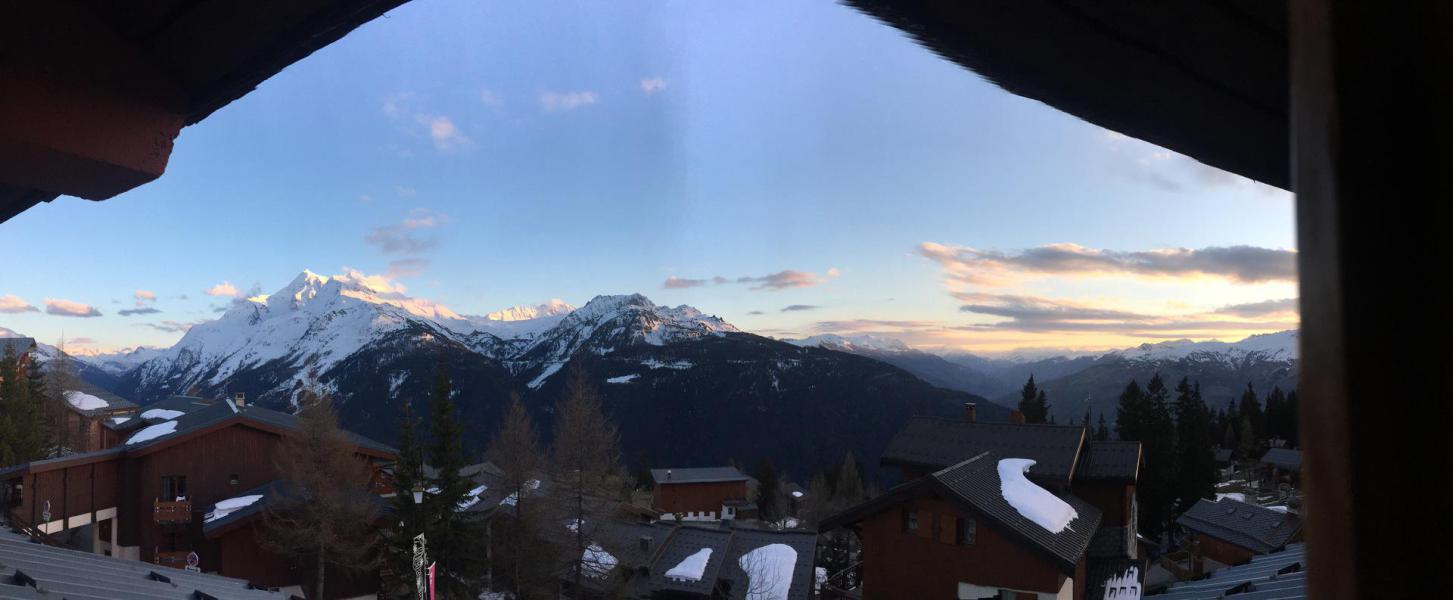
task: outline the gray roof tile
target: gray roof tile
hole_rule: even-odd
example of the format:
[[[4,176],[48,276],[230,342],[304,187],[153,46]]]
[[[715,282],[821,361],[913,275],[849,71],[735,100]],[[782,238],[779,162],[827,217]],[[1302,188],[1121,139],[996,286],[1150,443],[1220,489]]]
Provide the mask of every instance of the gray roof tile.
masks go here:
[[[986,451],[992,450],[1017,457],[1033,459],[1037,464],[1031,475],[1035,480],[1067,482],[1073,472],[1084,436],[1084,428],[1076,426],[1040,425],[1020,425],[1001,423],[987,423],[928,417],[912,417],[892,440],[882,456],[882,463],[915,465],[938,469],[953,465]]]
[[[1075,474],[1075,479],[1110,480],[1118,480],[1135,481],[1138,477],[1141,453],[1141,443],[1133,441],[1091,441],[1086,446],[1086,451]]]
[[[734,481],[745,481],[750,479],[734,466],[717,467],[680,468],[664,469],[651,469],[652,478],[656,484],[693,483],[725,482]]]
[[[1279,549],[1301,529],[1302,523],[1299,517],[1227,498],[1215,502],[1205,499],[1199,501],[1177,519],[1177,523],[1193,531],[1214,537],[1258,553],[1266,553]]]
[[[1201,580],[1178,583],[1161,593],[1148,596],[1157,600],[1218,600],[1224,596],[1240,600],[1300,600],[1308,598],[1306,575],[1307,565],[1303,543],[1289,544],[1284,551],[1255,557],[1248,564],[1222,569]],[[1228,595],[1233,589],[1240,589],[1236,593]]]
[[[1299,470],[1301,466],[1302,458],[1300,450],[1281,448],[1271,448],[1261,457],[1261,462],[1284,469]]]

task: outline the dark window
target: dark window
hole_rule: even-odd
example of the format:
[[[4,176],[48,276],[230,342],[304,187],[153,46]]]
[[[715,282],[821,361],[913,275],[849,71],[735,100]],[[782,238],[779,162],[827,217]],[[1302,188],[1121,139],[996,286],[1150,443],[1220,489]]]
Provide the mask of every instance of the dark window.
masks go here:
[[[239,484],[239,476],[236,474],[229,475],[229,484],[234,486]]]
[[[168,501],[172,501],[179,497],[184,497],[187,495],[186,480],[186,476],[163,476],[161,483],[161,499]]]
[[[958,518],[956,521],[956,544],[961,545],[971,545],[975,543],[976,533],[976,522],[972,519]]]
[[[904,510],[902,513],[902,527],[904,532],[916,532],[918,528],[918,519],[917,512],[912,510]]]

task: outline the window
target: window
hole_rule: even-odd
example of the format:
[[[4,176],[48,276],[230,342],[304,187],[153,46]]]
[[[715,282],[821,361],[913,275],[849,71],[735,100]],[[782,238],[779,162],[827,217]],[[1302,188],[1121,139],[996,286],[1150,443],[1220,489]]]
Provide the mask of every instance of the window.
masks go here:
[[[958,545],[974,545],[976,536],[976,523],[974,519],[958,518],[956,521],[956,528],[955,543]]]
[[[904,510],[902,513],[902,528],[904,532],[916,532],[918,529],[918,518],[917,511],[911,510]]]
[[[169,501],[175,500],[179,498],[185,498],[187,494],[186,481],[186,476],[163,476],[161,483],[161,493],[160,497],[164,500]]]
[[[239,476],[236,474],[229,474],[229,484],[235,486],[239,484]]]

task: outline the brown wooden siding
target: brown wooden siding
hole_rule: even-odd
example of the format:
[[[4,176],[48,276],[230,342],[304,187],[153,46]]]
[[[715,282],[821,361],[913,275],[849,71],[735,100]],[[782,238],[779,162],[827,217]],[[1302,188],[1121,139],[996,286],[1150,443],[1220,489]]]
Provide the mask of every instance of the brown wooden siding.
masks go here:
[[[1128,526],[1132,500],[1135,489],[1135,485],[1123,482],[1103,481],[1083,481],[1074,483],[1073,494],[1098,508],[1103,513],[1102,526]]]
[[[113,459],[66,467],[23,476],[23,493],[14,509],[15,514],[27,521],[38,524],[42,519],[42,505],[48,499],[51,504],[51,520],[68,518],[111,507],[116,506],[116,477],[117,461]]]
[[[1196,537],[1201,555],[1228,565],[1239,565],[1249,562],[1255,553],[1250,550],[1243,548],[1229,542],[1204,534],[1197,533]]]
[[[688,483],[657,484],[654,499],[654,507],[666,513],[706,512],[719,513],[722,509],[723,503],[728,500],[745,500],[747,495],[746,481],[730,482]]]
[[[1050,593],[1058,592],[1066,576],[1045,557],[1007,537],[979,514],[962,514],[953,506],[939,498],[925,497],[908,501],[860,522],[863,545],[863,587],[865,600],[900,598],[955,598],[959,581],[978,585]],[[962,546],[945,542],[954,539],[942,531],[951,527],[953,517],[973,518],[976,522],[975,544]],[[901,510],[917,510],[918,532],[903,532]],[[1074,584],[1076,599],[1083,596],[1083,577],[1078,577]],[[935,534],[936,521],[939,533]]]

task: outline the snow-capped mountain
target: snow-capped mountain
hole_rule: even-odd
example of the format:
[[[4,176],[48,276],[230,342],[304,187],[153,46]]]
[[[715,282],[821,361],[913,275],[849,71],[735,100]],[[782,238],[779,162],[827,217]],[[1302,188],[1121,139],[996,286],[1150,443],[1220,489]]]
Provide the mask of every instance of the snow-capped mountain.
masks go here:
[[[840,335],[836,334],[822,334],[805,338],[786,341],[795,345],[807,347],[817,347],[848,352],[876,351],[885,352],[906,352],[912,349],[900,340],[871,334]]]
[[[1267,360],[1295,360],[1298,355],[1298,333],[1295,329],[1273,333],[1253,335],[1237,342],[1208,341],[1196,342],[1186,339],[1144,344],[1131,348],[1109,352],[1105,356],[1117,356],[1132,360],[1168,360],[1197,357],[1236,361],[1242,360],[1255,354]]]
[[[779,466],[804,475],[851,452],[858,456],[876,456],[909,414],[958,415],[964,401],[985,401],[978,396],[937,388],[888,363],[840,352],[794,345],[743,332],[727,322],[688,306],[661,307],[640,294],[598,296],[577,309],[559,300],[477,316],[461,315],[431,302],[407,296],[391,284],[352,274],[330,277],[305,272],[273,294],[237,300],[219,319],[193,327],[177,344],[122,374],[116,392],[144,404],[181,392],[217,396],[241,392],[260,404],[286,408],[310,369],[332,393],[344,425],[387,443],[396,437],[398,414],[404,404],[423,415],[439,369],[448,374],[472,452],[486,444],[511,396],[520,396],[546,427],[572,369],[594,384],[620,425],[623,447],[632,456],[649,454],[693,464],[723,463],[729,459],[754,461],[770,453]],[[1007,419],[1007,410],[984,406],[980,419]],[[726,423],[737,433],[719,435]]]

